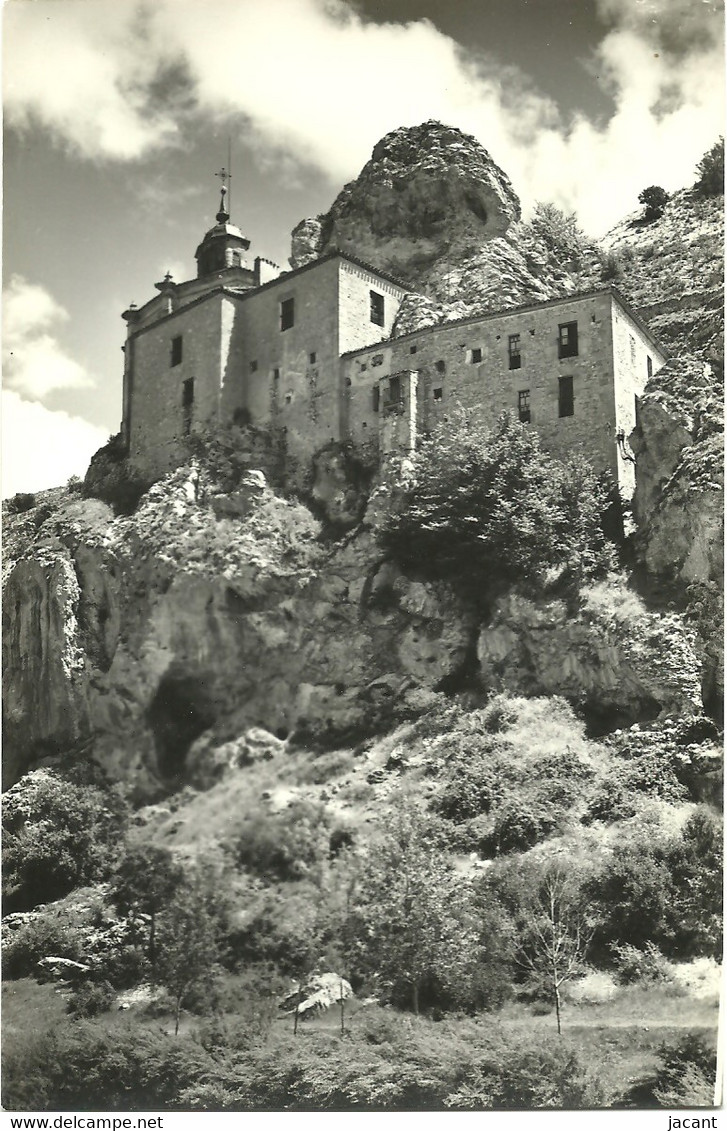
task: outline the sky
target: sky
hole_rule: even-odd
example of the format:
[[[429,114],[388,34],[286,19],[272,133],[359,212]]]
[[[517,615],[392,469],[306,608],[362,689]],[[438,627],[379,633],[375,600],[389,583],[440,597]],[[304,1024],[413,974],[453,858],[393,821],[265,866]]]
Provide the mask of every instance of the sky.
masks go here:
[[[672,190],[693,183],[696,163],[724,131],[723,3],[719,0],[130,0],[4,0],[3,21],[4,158],[2,495],[38,490],[83,474],[92,453],[120,426],[124,328],[120,314],[133,301],[142,306],[168,269],[177,282],[195,275],[194,251],[217,211],[219,182],[214,176],[232,154],[231,213],[252,243],[250,251],[287,266],[290,230],[299,220],[327,210],[343,184],[357,175],[378,139],[394,128],[435,118],[475,135],[512,180],[527,215],[537,200],[576,212],[580,225],[596,237],[637,207],[638,192],[651,183]]]

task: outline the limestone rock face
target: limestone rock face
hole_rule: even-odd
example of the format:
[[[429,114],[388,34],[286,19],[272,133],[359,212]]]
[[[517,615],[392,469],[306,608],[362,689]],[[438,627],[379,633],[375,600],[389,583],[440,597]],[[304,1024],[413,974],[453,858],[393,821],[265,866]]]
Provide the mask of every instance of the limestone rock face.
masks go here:
[[[433,262],[440,257],[443,248],[452,244],[477,246],[505,232],[520,215],[520,203],[507,177],[475,138],[433,120],[419,126],[396,129],[378,142],[358,178],[344,187],[325,216],[303,222],[294,230],[292,264],[295,268],[337,246],[373,264],[411,277],[410,260]]]
[[[12,781],[45,754],[67,750],[83,741],[113,779],[132,781],[140,801],[187,780],[211,783],[228,765],[255,760],[294,732],[324,734],[366,728],[400,696],[434,687],[462,664],[473,632],[468,617],[445,587],[426,586],[381,568],[381,552],[367,528],[329,548],[318,541],[319,525],[304,505],[276,496],[261,477],[248,472],[243,501],[236,492],[226,498],[194,466],[177,470],[150,490],[133,516],[114,518],[103,504],[81,503],[73,521],[67,512],[49,522],[42,555],[35,547],[14,566],[5,605],[15,624],[6,635],[6,764]],[[89,535],[88,512],[95,506],[104,510]]]
[[[664,617],[648,613],[633,594],[628,595],[617,585],[600,585],[590,589],[581,612],[573,617],[561,601],[534,602],[513,594],[500,600],[490,624],[479,633],[478,645],[481,679],[486,688],[527,695],[560,695],[582,708],[597,730],[673,714],[697,714],[701,711],[700,667],[693,635],[676,616]]]
[[[59,548],[57,553],[45,552],[35,559],[17,563],[10,576],[3,601],[4,782],[11,785],[34,757],[72,747],[89,732],[86,672],[78,619],[80,588],[70,555]]]

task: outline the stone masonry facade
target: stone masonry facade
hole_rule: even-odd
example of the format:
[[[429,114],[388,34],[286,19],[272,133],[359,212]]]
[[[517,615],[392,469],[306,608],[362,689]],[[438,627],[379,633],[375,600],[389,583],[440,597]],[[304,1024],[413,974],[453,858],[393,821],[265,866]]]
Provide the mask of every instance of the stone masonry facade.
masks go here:
[[[637,401],[650,375],[664,364],[667,354],[614,287],[437,325],[392,338],[395,317],[407,289],[394,279],[339,250],[298,269],[280,274],[275,265],[258,258],[250,269],[243,258],[248,244],[223,211],[197,251],[198,279],[177,285],[168,277],[156,286],[159,294],[143,307],[126,310],[123,433],[133,468],[151,480],[181,462],[186,433],[234,421],[250,423],[268,431],[285,454],[286,468],[292,481],[304,482],[314,454],[330,442],[346,442],[368,459],[411,449],[458,405],[487,424],[508,409],[538,432],[545,448],[557,456],[582,451],[599,471],[610,471],[626,498],[633,493],[635,470],[627,440],[636,423]]]

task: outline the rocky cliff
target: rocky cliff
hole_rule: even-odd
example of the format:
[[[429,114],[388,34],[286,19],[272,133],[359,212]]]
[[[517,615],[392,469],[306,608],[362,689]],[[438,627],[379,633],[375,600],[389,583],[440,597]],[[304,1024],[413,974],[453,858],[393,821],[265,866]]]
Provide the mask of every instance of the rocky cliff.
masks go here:
[[[572,230],[567,255],[560,254],[546,215],[541,223],[522,223],[519,199],[506,175],[476,139],[433,120],[419,126],[395,130],[379,142],[356,180],[345,186],[327,213],[301,222],[292,233],[291,266],[299,267],[337,246],[394,275],[430,299],[428,308],[418,296],[401,311],[396,332],[403,332],[446,319],[553,297],[598,284],[602,263],[596,246]]]
[[[43,494],[26,513],[7,514],[4,660],[6,781],[48,758],[94,757],[112,777],[132,783],[139,799],[170,791],[186,780],[205,781],[228,757],[255,757],[250,732],[264,728],[263,747],[290,739],[318,744],[351,740],[419,712],[439,693],[557,695],[570,699],[599,734],[613,726],[718,708],[721,684],[720,607],[722,552],[721,398],[716,384],[721,345],[718,315],[720,216],[716,201],[678,193],[656,226],[629,219],[599,249],[547,207],[526,225],[510,181],[475,140],[437,123],[397,131],[380,141],[358,180],[345,187],[328,214],[295,229],[292,261],[297,267],[337,243],[425,292],[405,299],[394,334],[471,311],[497,308],[600,284],[605,267],[672,346],[673,358],[646,390],[632,444],[638,462],[634,504],[639,558],[655,589],[677,586],[687,618],[645,607],[622,579],[612,579],[609,589],[583,593],[578,610],[515,591],[503,598],[485,622],[448,587],[409,578],[384,560],[375,536],[377,506],[336,447],[318,454],[312,506],[275,492],[260,470],[244,470],[234,484],[222,482],[204,461],[190,463],[151,488],[130,515],[116,514],[106,503],[62,490]]]

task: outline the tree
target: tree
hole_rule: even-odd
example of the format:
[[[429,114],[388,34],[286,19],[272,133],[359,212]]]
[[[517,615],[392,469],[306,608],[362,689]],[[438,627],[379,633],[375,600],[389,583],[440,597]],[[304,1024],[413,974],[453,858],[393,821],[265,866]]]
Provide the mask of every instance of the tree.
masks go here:
[[[662,187],[653,185],[646,188],[640,192],[638,199],[645,207],[643,218],[646,221],[656,220],[662,216],[669,199],[669,195]]]
[[[540,584],[551,570],[567,573],[572,580],[594,575],[612,560],[600,523],[607,506],[606,494],[590,466],[580,458],[563,463],[543,453],[536,434],[505,412],[491,430],[462,409],[440,424],[412,458],[412,469],[403,496],[399,493],[382,520],[378,538],[402,567],[429,578],[447,580],[485,609],[498,593],[521,581]]]
[[[575,213],[566,213],[551,203],[537,202],[530,225],[533,231],[559,259],[577,259],[589,245],[590,241],[584,232],[579,228]]]
[[[78,785],[65,780],[48,770],[36,770],[26,775],[6,792],[3,809],[3,851],[6,910],[24,910],[61,898],[77,886],[105,877],[110,870],[126,827],[127,809],[119,793],[89,785]]]
[[[520,915],[520,936],[516,949],[516,963],[536,976],[545,977],[555,1005],[558,1034],[561,1035],[561,989],[564,983],[582,970],[593,931],[593,926],[586,916],[572,881],[562,867],[556,864],[546,868],[534,893],[523,905]]]
[[[205,907],[199,892],[193,888],[178,892],[159,917],[157,932],[157,954],[154,972],[155,980],[172,994],[175,1007],[175,1037],[179,1031],[181,1008],[192,994],[211,990],[216,980],[220,951],[214,918]]]
[[[697,167],[698,178],[693,187],[703,196],[720,195],[724,194],[724,137],[721,137],[703,157]]]
[[[425,992],[434,1000],[446,1001],[461,997],[458,981],[466,982],[476,966],[477,926],[466,884],[455,873],[448,858],[435,841],[431,827],[407,802],[401,800],[393,813],[389,830],[371,849],[358,879],[347,927],[352,965],[362,977],[368,976],[388,989],[388,996],[396,1003],[408,1002],[414,1013],[418,1015]]]
[[[184,880],[184,870],[169,850],[151,845],[129,848],[119,864],[113,877],[111,898],[122,913],[137,912],[149,915],[150,923],[148,946],[148,957],[153,967],[156,958],[155,931],[157,916],[176,894]]]

